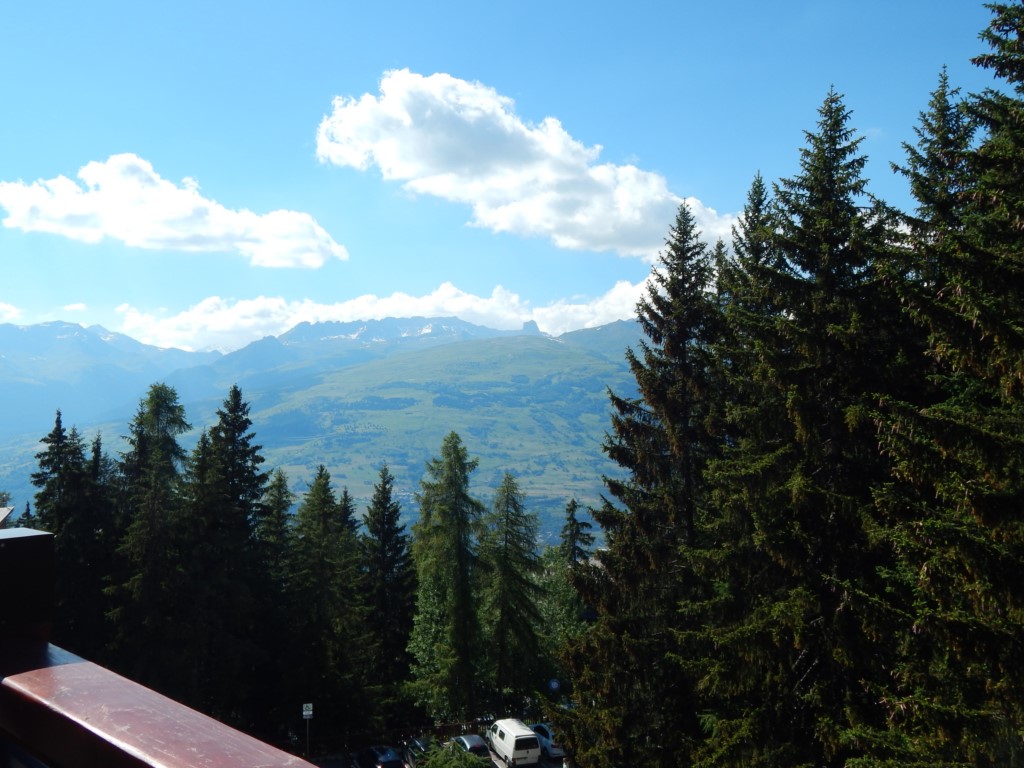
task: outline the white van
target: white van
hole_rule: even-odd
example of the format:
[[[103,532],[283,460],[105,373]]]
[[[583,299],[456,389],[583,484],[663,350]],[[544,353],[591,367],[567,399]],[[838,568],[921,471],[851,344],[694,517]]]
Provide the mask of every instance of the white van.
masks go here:
[[[503,719],[497,721],[490,726],[485,734],[492,751],[509,766],[535,765],[539,762],[541,755],[540,745],[536,734],[519,719]]]

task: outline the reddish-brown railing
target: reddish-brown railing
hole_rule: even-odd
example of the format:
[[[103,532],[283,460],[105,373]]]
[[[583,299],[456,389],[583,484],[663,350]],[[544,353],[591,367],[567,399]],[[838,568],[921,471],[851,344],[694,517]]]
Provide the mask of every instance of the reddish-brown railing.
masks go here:
[[[268,745],[110,671],[48,643],[51,610],[48,604],[40,605],[38,596],[52,593],[52,536],[38,532],[15,529],[0,531],[0,764],[4,740],[52,768],[295,768],[312,765],[299,758]]]

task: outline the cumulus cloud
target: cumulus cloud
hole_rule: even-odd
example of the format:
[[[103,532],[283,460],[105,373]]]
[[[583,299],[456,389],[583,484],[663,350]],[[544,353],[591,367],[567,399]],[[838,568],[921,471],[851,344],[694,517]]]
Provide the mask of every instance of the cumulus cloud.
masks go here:
[[[636,284],[623,280],[617,282],[611,289],[601,296],[592,299],[562,300],[541,308],[533,310],[532,317],[545,332],[556,335],[575,330],[600,326],[619,320],[636,318],[636,304],[647,287],[647,280]]]
[[[401,69],[384,73],[379,95],[365,94],[359,98],[335,97],[331,113],[323,118],[317,133],[317,155],[322,162],[364,170],[376,165],[385,180],[401,182],[406,190],[472,206],[472,224],[498,232],[545,237],[565,249],[606,251],[653,260],[682,200],[668,189],[666,178],[635,166],[599,162],[601,145],[588,147],[573,138],[553,116],[533,125],[516,116],[513,101],[489,87],[443,74],[425,76]],[[720,214],[690,197],[695,218],[709,240],[727,235],[735,217]]]
[[[0,322],[8,323],[13,322],[20,318],[22,314],[21,310],[13,305],[2,302],[0,302]]]
[[[161,177],[147,161],[129,152],[86,164],[77,174],[78,182],[64,176],[32,182],[0,182],[0,206],[7,211],[4,226],[29,232],[46,232],[93,244],[108,237],[142,249],[200,252],[236,252],[248,258],[254,266],[318,268],[331,258],[347,259],[347,252],[307,213],[279,209],[265,214],[230,209],[200,195],[197,181],[186,177],[179,186]]]
[[[457,316],[466,321],[500,329],[519,329],[526,321],[535,321],[542,331],[553,335],[634,317],[636,302],[646,285],[621,281],[602,296],[556,302],[544,307],[533,308],[517,294],[498,286],[487,296],[478,296],[461,290],[448,281],[426,296],[414,296],[399,292],[386,296],[364,295],[340,303],[324,304],[308,300],[288,301],[280,297],[265,297],[236,301],[213,296],[178,314],[166,316],[143,312],[126,303],[117,309],[122,317],[120,331],[148,344],[192,350],[215,349],[227,352],[269,335],[279,335],[301,322],[352,321],[421,316]]]

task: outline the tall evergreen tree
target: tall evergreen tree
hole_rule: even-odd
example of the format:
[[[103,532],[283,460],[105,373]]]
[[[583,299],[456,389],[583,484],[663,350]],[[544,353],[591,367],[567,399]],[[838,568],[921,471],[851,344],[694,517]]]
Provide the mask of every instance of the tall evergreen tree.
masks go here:
[[[409,537],[400,521],[401,505],[394,497],[394,478],[386,464],[381,467],[371,502],[363,517],[365,532],[361,537],[362,553],[367,585],[367,608],[370,621],[377,630],[371,641],[373,649],[367,676],[379,686],[380,714],[384,720],[393,722],[409,716],[402,705],[401,685],[408,679],[411,661],[407,649],[411,632],[415,600],[415,571],[412,563]]]
[[[290,624],[293,633],[296,657],[292,677],[292,701],[311,701],[322,711],[329,722],[345,723],[349,734],[358,737],[365,727],[368,714],[364,678],[366,660],[362,655],[363,640],[368,632],[362,599],[363,587],[359,571],[358,544],[346,518],[348,511],[342,509],[332,487],[330,473],[321,464],[296,514],[289,565],[288,601],[292,609]]]
[[[1024,338],[1019,321],[1024,307],[1021,210],[1024,206],[1024,129],[1024,56],[1021,51],[1024,11],[1020,3],[994,3],[992,23],[982,36],[992,50],[974,61],[1003,80],[1007,88],[973,95],[961,106],[944,72],[917,129],[918,143],[907,148],[906,176],[919,207],[909,220],[909,256],[896,282],[914,319],[927,335],[929,385],[917,398],[883,400],[880,417],[882,446],[894,463],[894,482],[879,499],[888,516],[885,534],[903,556],[901,585],[910,592],[905,650],[888,699],[894,731],[925,765],[1012,765],[1021,759],[1020,735],[1024,730],[1024,675],[1016,661],[1024,623],[1024,596],[1014,575],[1024,553],[1024,523],[1019,516],[1024,478],[1024,386]]]
[[[250,405],[244,400],[240,389],[237,385],[233,385],[217,414],[218,419],[210,433],[211,445],[222,465],[227,496],[224,502],[229,505],[223,511],[225,523],[237,529],[235,539],[240,542],[248,542],[251,536],[253,522],[259,515],[269,474],[261,468],[265,460],[261,452],[263,447],[256,444],[250,416]]]
[[[290,532],[290,512],[295,500],[295,494],[291,491],[287,475],[282,468],[276,468],[270,476],[262,503],[259,507],[259,514],[254,522],[254,534],[261,564],[260,571],[274,575],[279,580],[283,575],[283,566],[288,547]]]
[[[596,611],[596,621],[570,649],[567,659],[579,707],[561,722],[567,740],[577,751],[579,760],[593,766],[615,766],[633,762],[672,766],[688,761],[697,724],[690,677],[671,659],[679,650],[676,632],[679,628],[678,603],[693,586],[681,570],[680,550],[696,541],[698,515],[704,501],[701,473],[714,445],[707,428],[712,345],[719,333],[719,313],[713,291],[713,268],[711,251],[701,239],[691,210],[683,203],[636,312],[647,340],[626,355],[641,394],[638,400],[612,394],[612,431],[605,446],[610,457],[629,472],[625,479],[607,478],[608,491],[621,507],[609,501],[592,513],[604,533],[605,548],[594,555],[598,565],[577,572],[582,599]]]
[[[807,133],[807,146],[801,151],[800,174],[775,186],[775,206],[765,216],[762,195],[754,187],[740,234],[725,344],[740,349],[740,355],[724,354],[730,387],[723,457],[712,464],[709,474],[716,511],[708,526],[706,546],[694,553],[693,568],[714,588],[688,609],[688,622],[705,645],[696,668],[706,692],[705,727],[710,734],[697,753],[697,765],[846,765],[871,752],[865,736],[885,721],[874,697],[892,665],[891,649],[876,644],[892,626],[892,614],[876,599],[885,589],[879,574],[891,565],[891,554],[876,544],[873,492],[888,476],[866,408],[877,393],[900,392],[913,368],[907,361],[915,350],[902,329],[895,299],[879,276],[879,266],[890,258],[896,230],[888,210],[867,196],[859,140],[848,126],[849,112],[838,94],[831,92],[821,107],[817,131]]]
[[[538,517],[526,511],[523,495],[514,476],[506,471],[496,494],[491,511],[484,519],[484,532],[481,537],[480,552],[482,583],[479,591],[482,635],[486,688],[494,692],[494,698],[490,703],[498,713],[507,713],[511,705],[522,701],[538,688],[540,670],[538,629],[540,622],[538,603],[542,595],[538,579],[541,567],[537,551]]]
[[[272,472],[254,524],[258,585],[256,592],[256,625],[255,640],[260,650],[253,678],[260,682],[251,693],[251,710],[256,714],[255,731],[273,742],[286,737],[285,725],[294,715],[294,702],[288,698],[292,638],[291,631],[281,631],[281,627],[291,627],[288,600],[288,571],[292,540],[291,511],[296,495],[291,491],[288,478],[283,469],[279,468]]]
[[[474,572],[477,567],[477,536],[483,505],[469,493],[469,478],[479,462],[471,458],[457,433],[451,432],[444,439],[439,457],[430,460],[427,465],[427,477],[422,480],[419,497],[420,517],[414,527],[412,552],[418,579],[417,603],[409,649],[414,659],[412,687],[414,698],[436,718],[461,719],[474,714],[477,699],[475,665],[479,650],[479,630],[473,590]]]
[[[229,599],[234,587],[221,561],[237,554],[230,546],[223,553],[220,548],[228,543],[221,516],[225,503],[225,481],[207,431],[203,430],[184,469],[180,494],[181,514],[176,522],[182,560],[177,565],[181,573],[177,596],[180,600],[180,612],[173,618],[191,628],[178,652],[182,658],[183,674],[174,681],[174,688],[167,691],[191,706],[224,719],[229,715],[221,698],[225,692],[221,648],[229,637],[228,618],[225,601]]]
[[[760,685],[772,677],[763,663],[754,669],[742,667],[749,655],[743,647],[736,648],[738,624],[748,636],[769,632],[775,618],[761,608],[774,566],[757,547],[756,533],[747,500],[773,491],[777,496],[768,503],[784,507],[786,494],[777,478],[775,486],[766,477],[788,450],[784,424],[785,402],[765,368],[763,358],[766,330],[773,328],[783,314],[771,292],[771,278],[783,265],[770,240],[776,229],[772,201],[762,177],[756,175],[739,223],[733,230],[732,253],[717,260],[716,299],[723,314],[720,337],[713,346],[714,395],[710,426],[722,454],[709,462],[704,475],[709,498],[695,545],[683,550],[683,561],[692,572],[696,587],[681,602],[681,662],[701,684],[700,706],[704,739],[695,755],[696,764],[743,762],[730,751],[749,754],[746,740],[769,741],[758,734],[757,709],[744,700],[747,695],[755,696]],[[729,495],[729,488],[752,487],[754,494]],[[763,757],[752,765],[771,764],[771,753]]]
[[[563,650],[577,643],[587,627],[588,610],[573,585],[573,577],[580,570],[588,567],[593,549],[594,539],[591,522],[578,518],[580,506],[576,499],[570,499],[565,508],[566,521],[561,530],[559,544],[545,548],[541,554],[541,569],[538,578],[541,588],[539,603],[540,625],[544,630],[540,635],[543,679],[556,681],[556,688],[545,691],[546,696],[556,704],[561,704],[563,696],[572,692],[562,685],[569,678],[563,660]]]
[[[573,498],[566,504],[565,513],[565,520],[560,533],[560,548],[562,556],[569,568],[573,569],[588,561],[591,556],[594,539],[591,522],[579,519],[578,514],[580,506],[577,500]]]
[[[210,648],[211,672],[204,676],[204,685],[216,706],[207,710],[238,726],[249,725],[244,716],[257,681],[253,680],[252,671],[264,651],[261,647],[267,628],[257,619],[267,593],[258,591],[263,587],[253,526],[263,513],[262,506],[268,475],[263,469],[262,447],[255,442],[249,406],[237,385],[233,385],[216,414],[218,419],[209,432],[211,471],[207,491],[213,494],[214,505],[197,528],[206,547],[197,551],[214,555],[205,562],[192,561],[201,585],[209,597],[208,604],[218,619],[210,624],[222,628]]]
[[[358,523],[356,516],[355,502],[348,490],[347,486],[343,486],[338,498],[338,505],[339,519],[344,529],[354,537],[358,529]]]
[[[34,514],[31,509],[30,503],[26,501],[24,508],[17,520],[17,526],[32,529],[38,528],[38,522]]]
[[[110,572],[109,553],[112,547],[110,514],[103,488],[108,479],[100,470],[102,461],[98,438],[91,458],[84,442],[74,427],[68,432],[64,429],[61,414],[58,410],[53,430],[41,440],[46,449],[36,454],[39,469],[30,478],[38,490],[35,497],[39,525],[54,534],[55,601],[54,640],[73,651],[96,659],[106,643],[106,628],[104,620],[106,601],[103,591]]]
[[[111,589],[112,613],[117,628],[116,651],[117,667],[133,678],[161,690],[172,690],[181,676],[179,648],[188,629],[178,622],[180,574],[178,483],[180,472],[188,455],[177,440],[190,426],[173,387],[160,383],[151,386],[131,423],[126,438],[127,450],[121,454],[119,509],[125,529],[117,548],[119,560]]]

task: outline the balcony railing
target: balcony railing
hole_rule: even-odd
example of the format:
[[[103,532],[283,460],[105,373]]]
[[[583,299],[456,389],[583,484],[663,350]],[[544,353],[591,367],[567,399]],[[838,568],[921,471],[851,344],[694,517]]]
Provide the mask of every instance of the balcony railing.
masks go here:
[[[297,768],[312,764],[240,732],[164,696],[49,643],[49,632],[52,620],[53,543],[51,534],[17,528],[0,531],[0,765],[59,768]]]

